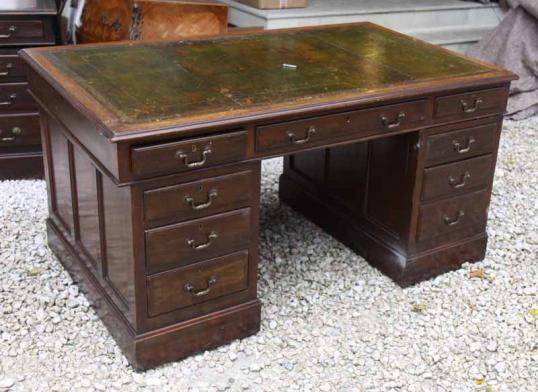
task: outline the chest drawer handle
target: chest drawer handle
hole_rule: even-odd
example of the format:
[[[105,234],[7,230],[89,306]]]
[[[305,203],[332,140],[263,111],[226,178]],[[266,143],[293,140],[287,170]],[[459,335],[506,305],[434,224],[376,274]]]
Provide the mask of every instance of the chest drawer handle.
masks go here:
[[[11,70],[13,67],[12,63],[7,63],[4,68],[6,69],[6,71],[0,72],[0,76],[7,76],[9,75]]]
[[[187,243],[192,249],[197,250],[203,250],[208,248],[212,243],[212,241],[218,238],[218,234],[216,232],[212,232],[208,235],[208,239],[205,243],[197,244],[194,239],[189,239],[188,238]]]
[[[380,117],[381,122],[384,128],[389,129],[393,129],[399,127],[403,122],[406,118],[406,116],[405,112],[400,112],[397,116],[396,120],[394,122],[390,122],[388,118],[389,117],[383,116]]]
[[[195,290],[193,285],[190,283],[185,284],[184,289],[188,292],[193,296],[195,297],[199,297],[204,296],[210,293],[212,289],[212,287],[216,284],[217,280],[216,277],[213,276],[207,279],[207,288],[198,290]]]
[[[445,215],[443,218],[444,219],[444,223],[448,226],[454,226],[458,225],[465,214],[464,210],[459,210],[456,218],[451,218]]]
[[[8,106],[12,105],[17,97],[16,93],[12,93],[9,97],[9,99],[8,101],[0,102],[0,106]]]
[[[314,126],[310,126],[308,130],[307,129],[306,137],[302,139],[296,139],[296,134],[293,132],[288,132],[288,136],[291,143],[297,145],[304,144],[311,140],[310,139],[311,135],[315,133],[316,132],[316,128]]]
[[[10,32],[7,34],[2,34],[0,35],[0,39],[6,39],[11,38],[13,34],[16,30],[16,26],[12,25],[11,25],[8,30]]]
[[[465,173],[461,175],[459,181],[455,178],[451,176],[449,176],[449,184],[455,189],[459,189],[463,188],[466,184],[466,180],[470,179],[471,175],[470,173],[466,171]]]
[[[470,106],[467,101],[462,99],[460,102],[461,103],[461,107],[464,113],[472,113],[476,112],[479,108],[479,107],[483,102],[484,101],[480,98],[475,98],[474,101],[473,106]]]
[[[184,164],[189,168],[195,168],[203,166],[207,161],[207,157],[212,153],[212,149],[210,147],[206,147],[202,152],[202,156],[201,160],[192,162],[189,162],[189,155],[188,155],[181,151],[176,152],[176,155],[175,155],[177,159],[183,160]]]
[[[215,189],[211,189],[208,194],[208,198],[207,202],[201,203],[196,203],[193,198],[189,195],[185,196],[185,202],[190,205],[193,210],[198,211],[203,210],[210,207],[212,204],[214,200],[218,195],[218,191]]]
[[[462,154],[469,152],[471,148],[471,145],[475,143],[476,141],[474,137],[470,136],[467,141],[466,145],[464,148],[462,145],[459,141],[455,140],[453,140],[453,145],[456,152]]]

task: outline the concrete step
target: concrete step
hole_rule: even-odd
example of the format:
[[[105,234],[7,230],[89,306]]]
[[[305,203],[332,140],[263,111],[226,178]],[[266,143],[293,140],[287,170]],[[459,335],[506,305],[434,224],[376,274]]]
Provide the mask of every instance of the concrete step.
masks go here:
[[[230,6],[229,22],[239,27],[260,26],[269,29],[368,21],[379,24],[458,51],[463,52],[471,45],[477,42],[484,34],[497,26],[505,14],[497,4],[484,5],[478,3],[456,0],[309,0],[309,6],[301,9],[261,10],[244,5],[234,0],[222,0]]]
[[[484,25],[482,26],[448,26],[450,27],[420,29],[402,30],[402,32],[428,42],[433,43],[460,52],[466,52],[468,48],[476,43],[485,35],[494,29],[497,25]]]
[[[230,23],[240,26],[262,26],[266,28],[281,28],[364,21],[370,21],[397,30],[404,30],[412,28],[438,28],[459,25],[496,25],[502,16],[502,12],[498,5],[484,5],[477,3],[458,0],[323,0],[310,0],[308,7],[297,9],[269,10],[260,10],[237,2],[233,0],[222,0],[230,6]]]

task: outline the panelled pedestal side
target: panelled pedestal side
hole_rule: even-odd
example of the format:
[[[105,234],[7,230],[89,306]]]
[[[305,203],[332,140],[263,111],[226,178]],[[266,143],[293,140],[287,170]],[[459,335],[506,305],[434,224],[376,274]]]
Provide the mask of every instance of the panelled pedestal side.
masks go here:
[[[43,178],[43,163],[40,138],[39,117],[37,105],[29,94],[24,63],[17,53],[21,48],[48,45],[53,45],[56,41],[55,31],[56,7],[54,0],[44,0],[29,8],[25,8],[31,2],[17,2],[20,4],[0,4],[0,179]]]
[[[256,297],[260,172],[260,162],[238,164],[210,170],[191,170],[187,173],[119,186],[114,178],[101,170],[68,130],[51,115],[43,115],[43,136],[49,197],[50,217],[47,224],[50,247],[83,289],[133,365],[139,368],[151,367],[258,332],[260,320],[260,305]],[[194,143],[183,143],[192,152]]]
[[[452,124],[429,128],[409,133],[311,152],[295,154],[285,158],[285,168],[280,180],[280,195],[283,200],[315,222],[356,251],[402,286],[407,286],[457,267],[464,263],[483,259],[487,243],[486,224],[502,121],[502,116],[506,103],[506,88],[495,88],[438,97],[434,100],[434,118],[451,119]]]

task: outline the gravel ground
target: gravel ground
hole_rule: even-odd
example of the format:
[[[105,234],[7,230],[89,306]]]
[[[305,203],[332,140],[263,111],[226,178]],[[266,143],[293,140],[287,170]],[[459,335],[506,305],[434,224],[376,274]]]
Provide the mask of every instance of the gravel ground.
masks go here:
[[[281,160],[264,161],[259,297],[263,303],[261,332],[257,335],[205,353],[143,373],[134,372],[71,279],[47,249],[44,222],[47,215],[45,185],[42,181],[1,182],[0,234],[0,389],[58,391],[86,390],[259,391],[538,391],[538,117],[524,122],[507,122],[501,148],[488,229],[490,242],[486,260],[408,289],[402,290],[337,241],[278,201],[277,181],[281,168]]]

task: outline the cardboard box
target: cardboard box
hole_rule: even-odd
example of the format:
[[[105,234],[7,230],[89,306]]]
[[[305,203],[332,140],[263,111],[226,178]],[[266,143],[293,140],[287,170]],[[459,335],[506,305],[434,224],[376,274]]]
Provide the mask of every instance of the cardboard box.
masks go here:
[[[257,8],[262,9],[276,9],[299,8],[303,8],[307,6],[307,0],[235,0],[241,3]]]

